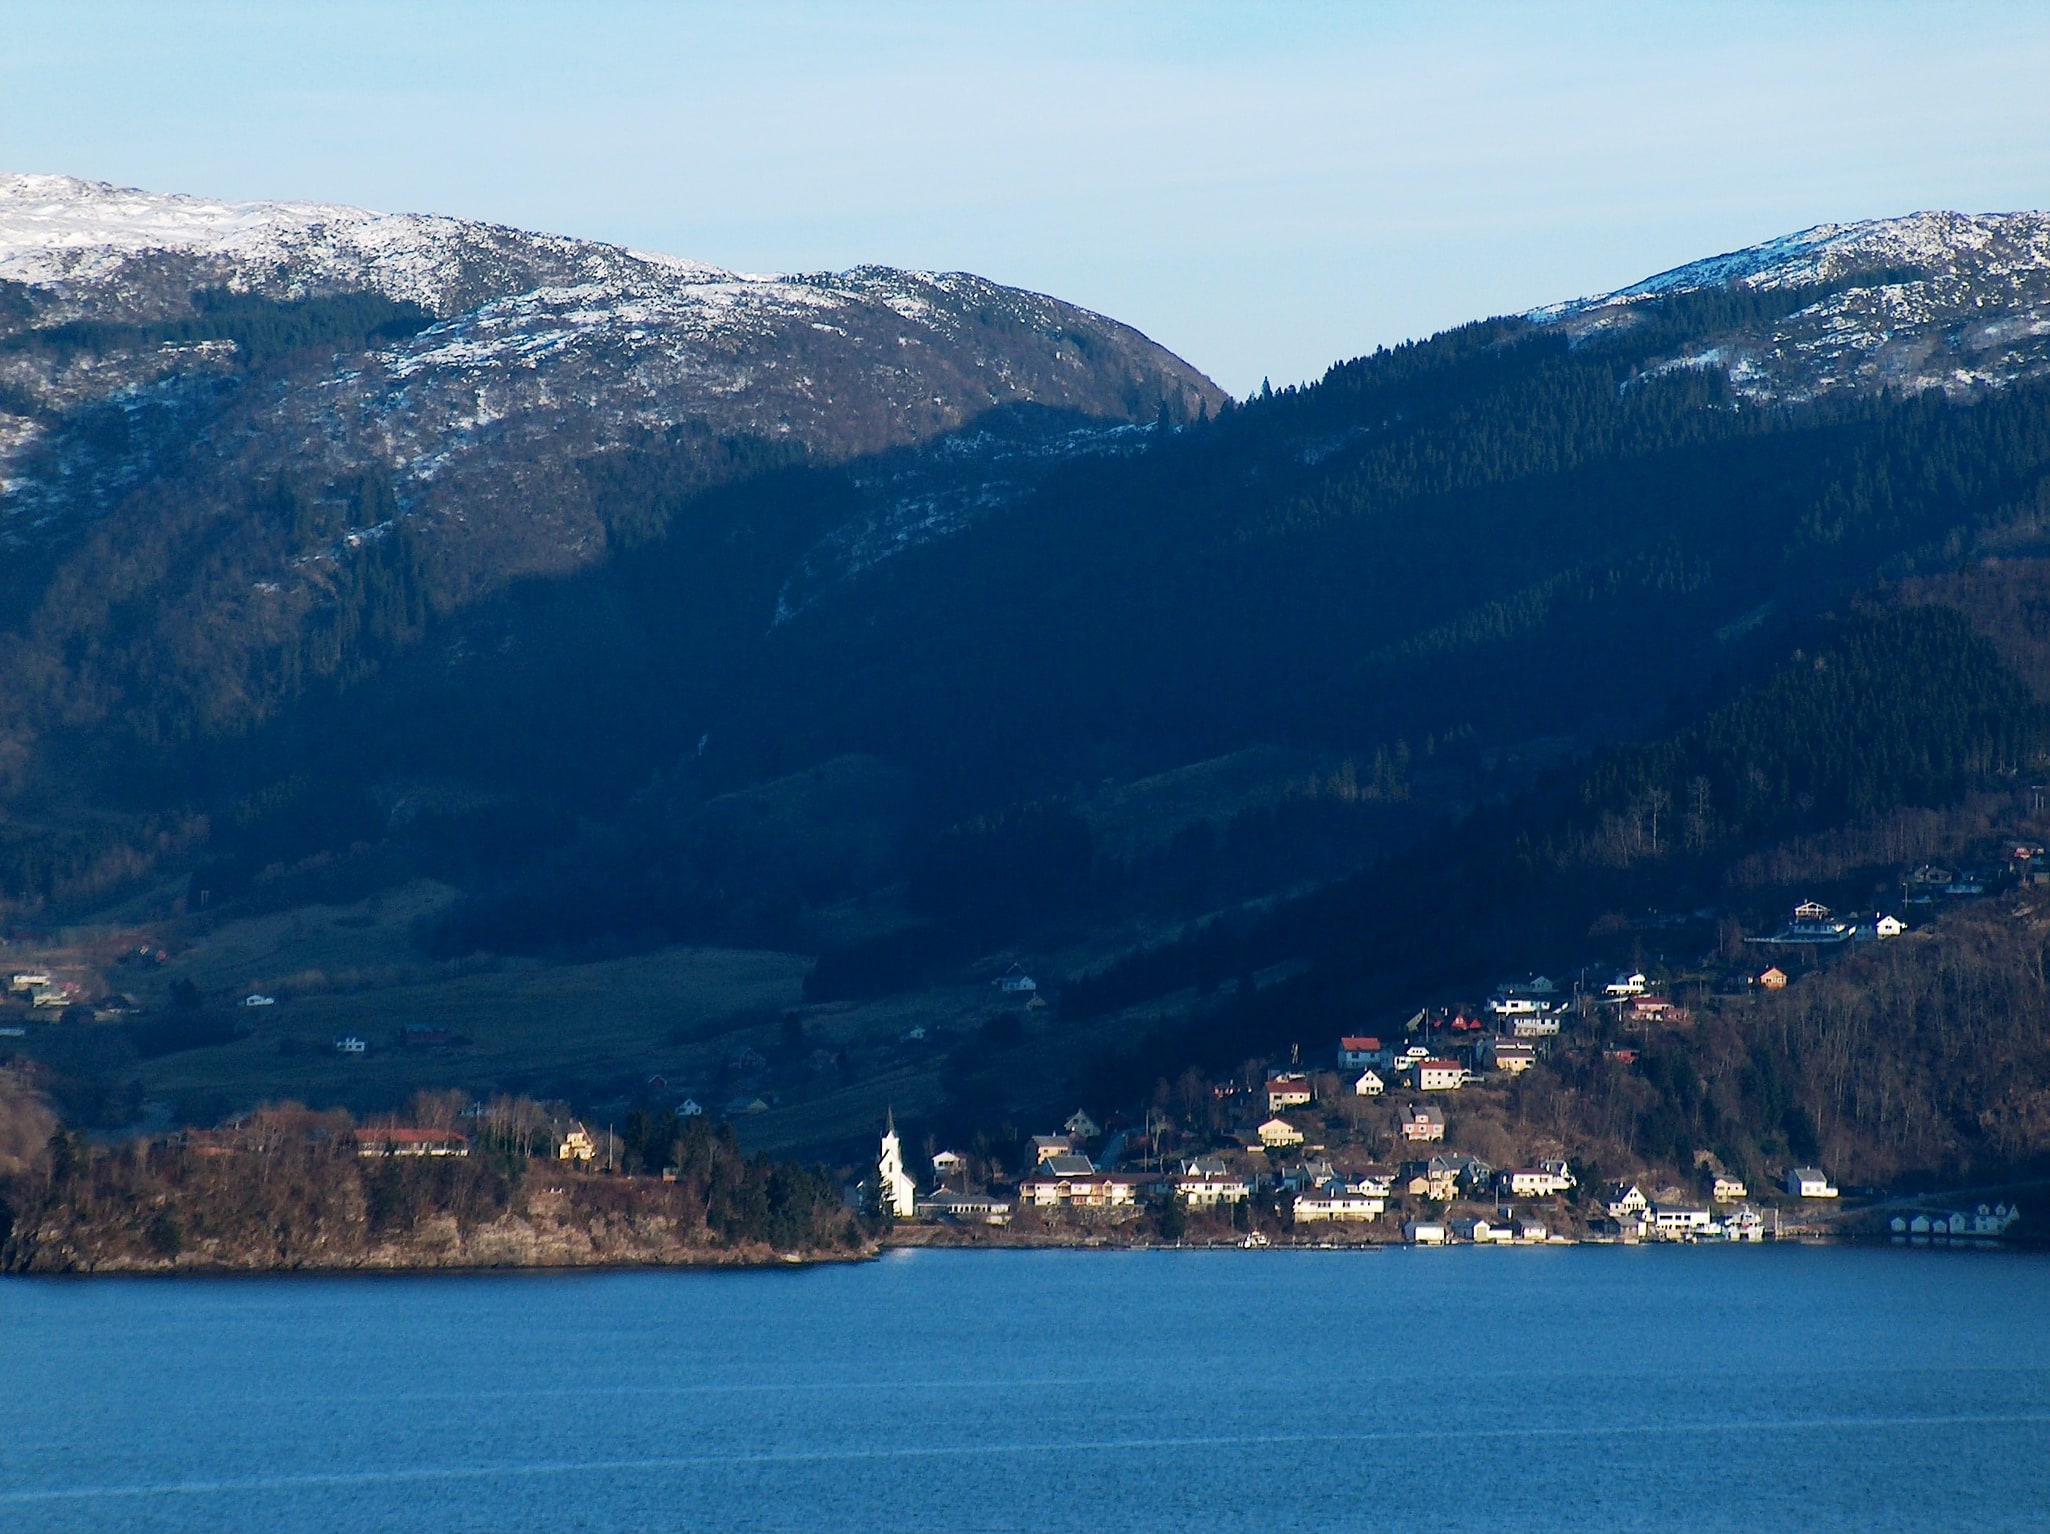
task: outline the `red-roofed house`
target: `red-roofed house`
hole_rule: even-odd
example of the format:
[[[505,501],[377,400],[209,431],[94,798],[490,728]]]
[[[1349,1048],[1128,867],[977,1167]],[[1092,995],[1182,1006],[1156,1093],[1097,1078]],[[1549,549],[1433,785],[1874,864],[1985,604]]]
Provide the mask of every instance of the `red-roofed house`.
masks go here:
[[[469,1137],[457,1131],[396,1127],[357,1128],[353,1133],[360,1155],[367,1157],[392,1156],[467,1156],[470,1152]]]

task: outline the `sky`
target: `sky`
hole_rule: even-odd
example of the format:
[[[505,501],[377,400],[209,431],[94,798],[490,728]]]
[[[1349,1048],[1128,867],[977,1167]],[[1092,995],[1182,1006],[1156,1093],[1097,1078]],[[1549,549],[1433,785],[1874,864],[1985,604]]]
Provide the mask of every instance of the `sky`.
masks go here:
[[[1815,224],[1944,207],[1976,212],[2050,207],[2050,6],[2039,4],[1207,4],[620,3],[488,0],[220,3],[0,0],[0,167],[232,198],[299,198],[468,216],[631,244],[749,271],[841,269],[862,262],[969,271],[1059,296],[1134,324],[1238,393],[1318,376],[1331,362],[1478,317],[1614,288],[1672,266]]]

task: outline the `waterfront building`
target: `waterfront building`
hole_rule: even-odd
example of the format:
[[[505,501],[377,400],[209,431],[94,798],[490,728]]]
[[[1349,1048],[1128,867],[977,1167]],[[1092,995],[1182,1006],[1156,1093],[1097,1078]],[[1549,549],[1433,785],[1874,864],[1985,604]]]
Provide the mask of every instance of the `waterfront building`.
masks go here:
[[[1785,1180],[1785,1189],[1790,1196],[1802,1198],[1834,1198],[1838,1196],[1838,1190],[1830,1184],[1826,1174],[1822,1170],[1811,1167],[1797,1167],[1787,1172]]]

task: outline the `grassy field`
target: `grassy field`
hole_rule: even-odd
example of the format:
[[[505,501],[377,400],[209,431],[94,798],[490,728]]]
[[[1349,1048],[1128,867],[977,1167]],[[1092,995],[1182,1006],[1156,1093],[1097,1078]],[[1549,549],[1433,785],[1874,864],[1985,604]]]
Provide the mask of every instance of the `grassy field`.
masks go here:
[[[926,1123],[941,1103],[948,1058],[1006,1006],[988,982],[1015,958],[1028,957],[1049,977],[1097,958],[1095,951],[1032,956],[992,954],[949,982],[869,1003],[806,1004],[801,993],[810,957],[786,952],[687,946],[576,963],[493,957],[439,964],[422,957],[410,937],[454,892],[422,881],[349,906],[312,906],[277,914],[76,929],[37,949],[10,951],[8,964],[46,966],[80,979],[91,994],[126,992],[141,1001],[148,1021],[179,1016],[173,990],[189,980],[211,1014],[248,1030],[239,1040],[136,1060],[118,1022],[34,1027],[26,1049],[56,1055],[90,1029],[122,1081],[136,1080],[159,1121],[211,1123],[264,1101],[290,1099],[368,1114],[395,1110],[419,1089],[458,1089],[478,1098],[504,1092],[567,1100],[602,1123],[665,1079],[668,1097],[693,1096],[716,1115],[733,1097],[760,1097],[771,1106],[732,1122],[748,1148],[834,1160],[862,1151],[890,1109],[909,1127]],[[1025,1039],[1004,1052],[1018,1101],[1065,1114],[1077,1065],[1128,1036],[1132,1026],[1110,1018],[1084,1028],[1060,1024],[1052,1010],[1033,1014]],[[447,1045],[409,1047],[401,1041],[409,1023],[447,1030]],[[333,1042],[349,1034],[367,1041],[366,1055],[338,1054]],[[137,948],[166,947],[168,961],[137,963]],[[733,1056],[751,1047],[770,1064],[735,1067]],[[276,996],[275,1006],[242,1007],[250,993]]]

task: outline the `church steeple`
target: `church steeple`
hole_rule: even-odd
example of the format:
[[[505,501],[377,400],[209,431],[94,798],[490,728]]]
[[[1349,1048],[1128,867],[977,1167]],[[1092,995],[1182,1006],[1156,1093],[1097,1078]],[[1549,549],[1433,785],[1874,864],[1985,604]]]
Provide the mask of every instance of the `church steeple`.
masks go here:
[[[881,1140],[876,1177],[876,1212],[886,1217],[909,1219],[915,1214],[916,1195],[915,1185],[904,1169],[899,1138],[894,1123],[893,1109],[886,1108],[886,1127]]]

